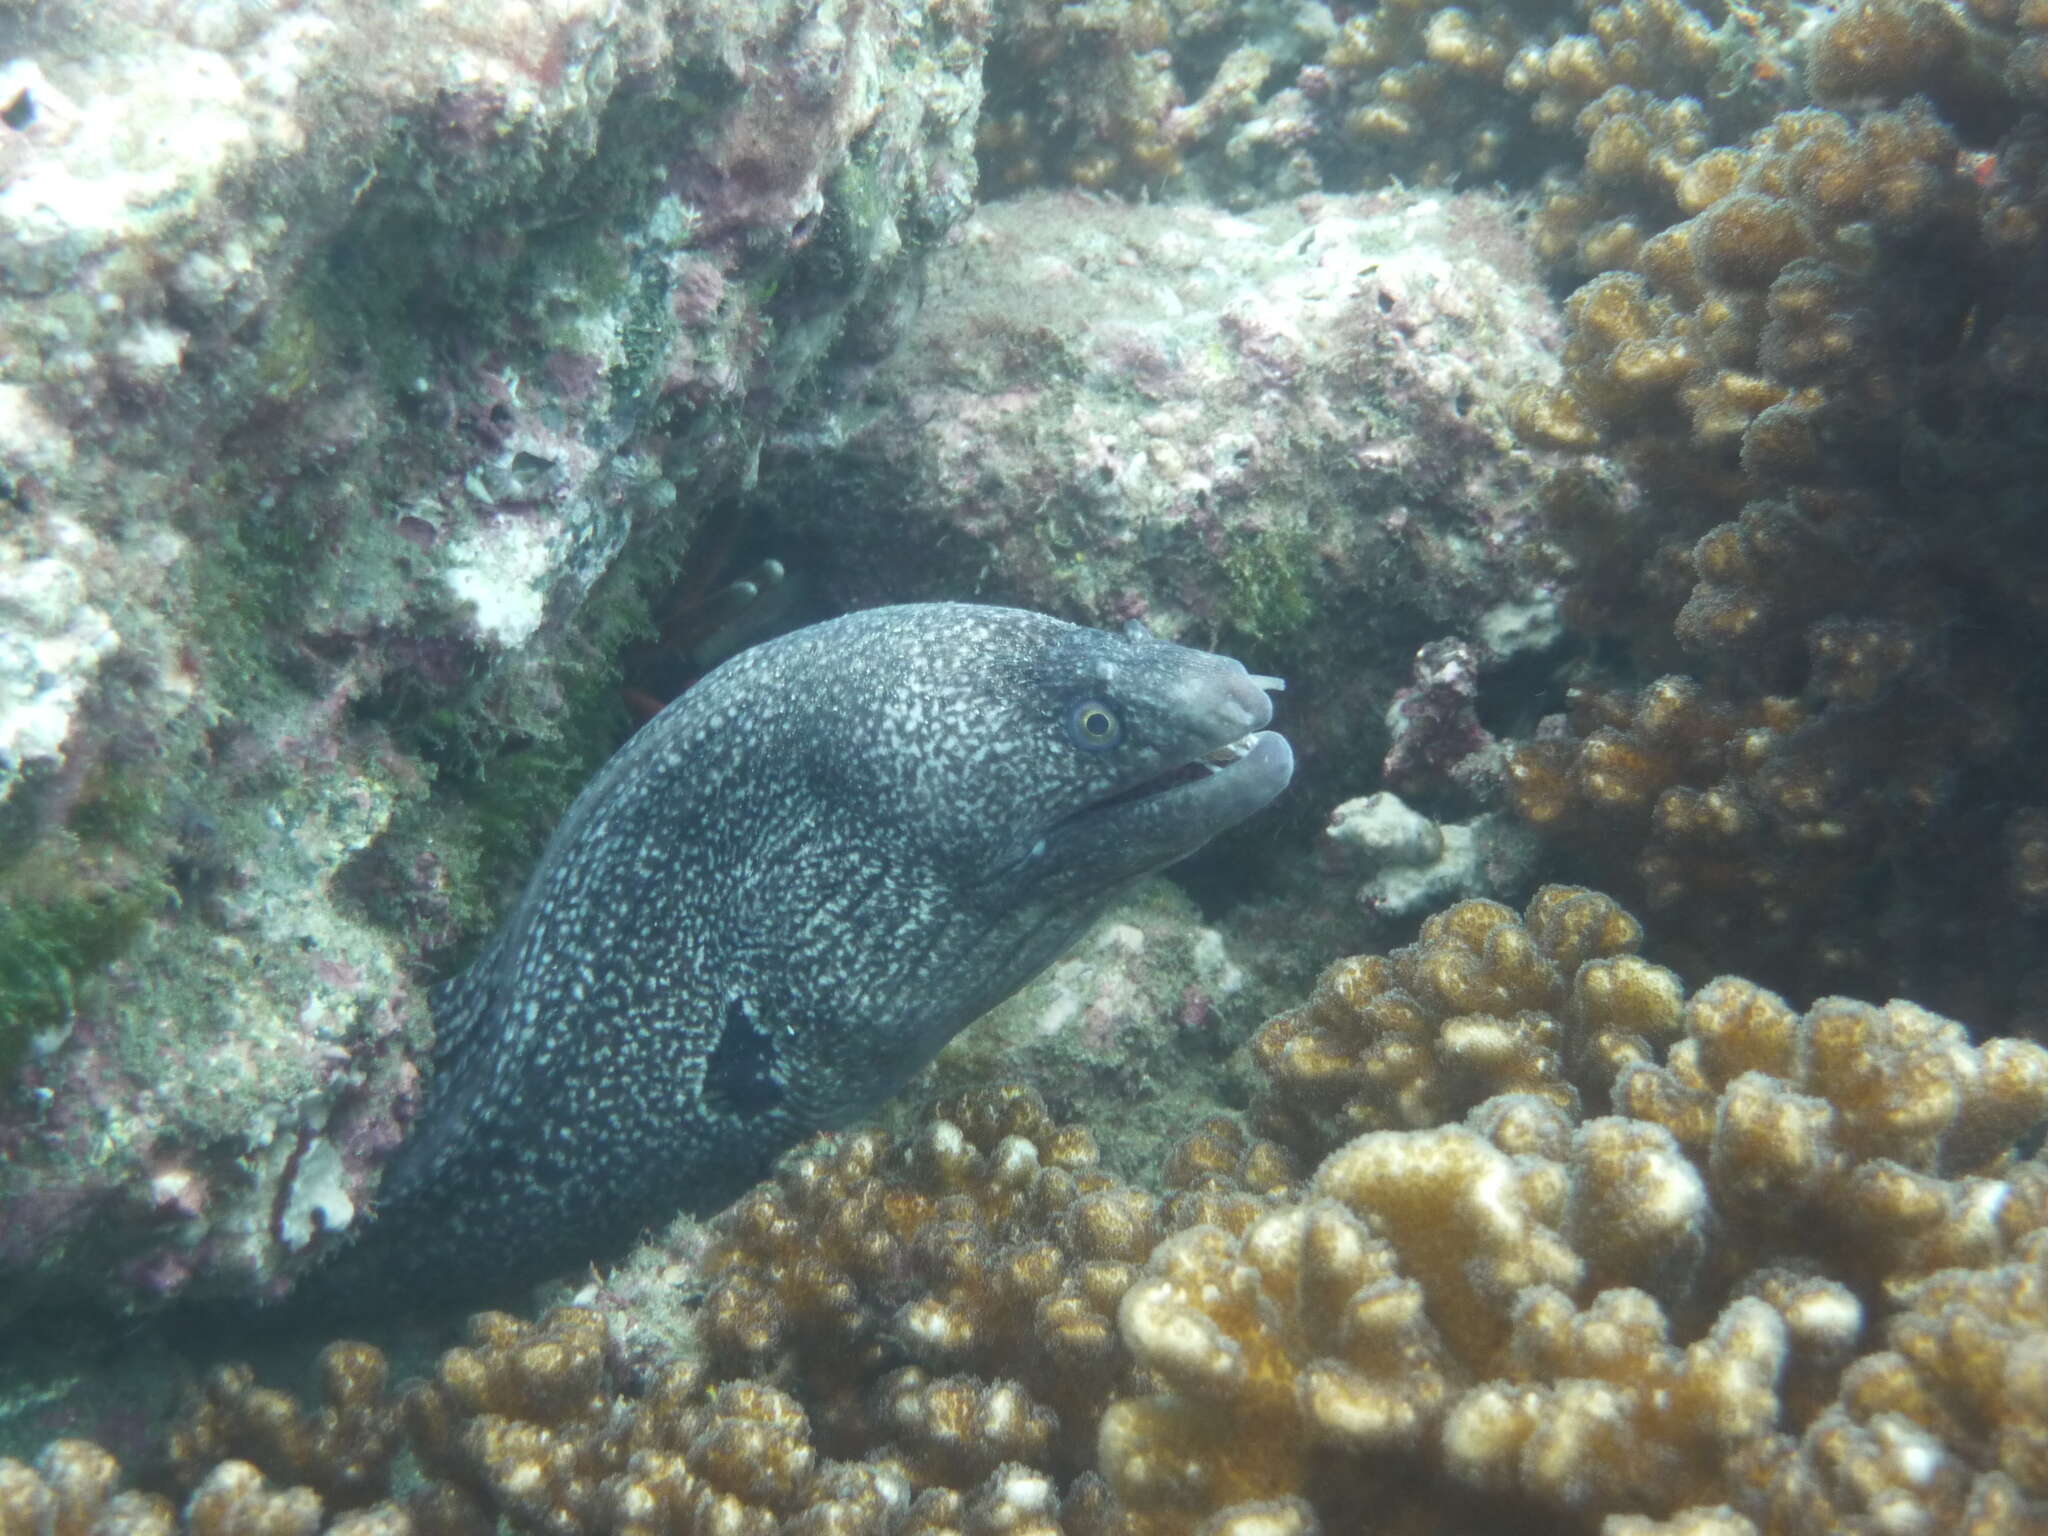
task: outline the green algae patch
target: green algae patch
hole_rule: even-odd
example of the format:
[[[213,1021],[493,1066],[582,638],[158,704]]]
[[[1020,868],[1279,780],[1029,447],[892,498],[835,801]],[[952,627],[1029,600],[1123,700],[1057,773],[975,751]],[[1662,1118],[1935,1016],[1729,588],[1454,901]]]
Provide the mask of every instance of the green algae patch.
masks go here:
[[[54,775],[33,775],[15,788],[0,835],[0,902],[0,1085],[12,1078],[38,1036],[61,1036],[104,969],[131,950],[154,918],[175,901],[164,830],[164,796],[158,765],[148,763],[92,769],[68,806]]]
[[[145,927],[161,892],[140,890],[79,892],[46,903],[0,896],[0,1083],[12,1078],[38,1036],[56,1035],[68,1028],[76,1008],[79,990],[97,973],[129,950]]]
[[[1314,558],[1311,538],[1299,529],[1285,531],[1241,532],[1235,536],[1224,565],[1227,588],[1225,613],[1233,628],[1269,646],[1307,630],[1317,612],[1306,581],[1310,561]]]

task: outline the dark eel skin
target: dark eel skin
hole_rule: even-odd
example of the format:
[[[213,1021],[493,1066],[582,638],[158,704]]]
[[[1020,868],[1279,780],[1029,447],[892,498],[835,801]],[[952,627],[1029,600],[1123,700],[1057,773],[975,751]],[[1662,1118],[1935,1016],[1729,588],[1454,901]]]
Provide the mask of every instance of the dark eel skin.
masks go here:
[[[1288,785],[1294,762],[1286,740],[1267,730],[1270,686],[1235,660],[1157,640],[1136,626],[1114,635],[1016,609],[939,602],[874,609],[805,628],[733,657],[659,713],[592,779],[553,836],[513,914],[470,970],[435,990],[436,1061],[421,1113],[384,1176],[367,1230],[300,1287],[333,1299],[475,1299],[617,1254],[650,1225],[727,1204],[798,1138],[861,1113],[900,1087],[959,1030],[1049,965],[1125,889],[1265,806]]]

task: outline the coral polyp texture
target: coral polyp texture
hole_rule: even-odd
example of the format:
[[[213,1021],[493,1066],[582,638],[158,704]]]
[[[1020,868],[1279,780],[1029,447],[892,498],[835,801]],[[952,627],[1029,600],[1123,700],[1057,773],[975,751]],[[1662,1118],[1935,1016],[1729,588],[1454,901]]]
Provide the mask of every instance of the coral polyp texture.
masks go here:
[[[417,1098],[424,988],[516,889],[548,825],[623,734],[614,660],[710,507],[748,474],[759,426],[800,383],[841,321],[913,283],[920,249],[968,209],[983,11],[975,2],[856,8],[835,21],[803,5],[654,0],[389,16],[346,4],[160,11],[57,2],[10,18],[0,78],[0,461],[0,1313],[43,1291],[94,1291],[118,1303],[280,1288],[293,1265],[360,1214]]]
[[[2048,1254],[2048,1166],[2016,1153],[2048,1116],[2048,1051],[2008,1039],[1973,1047],[1963,1026],[1902,1002],[1879,1007],[1832,998],[1802,1013],[1752,983],[1725,977],[1688,996],[1676,977],[1633,954],[1641,930],[1605,897],[1553,886],[1522,913],[1469,901],[1434,917],[1409,950],[1334,966],[1308,1008],[1269,1027],[1260,1045],[1281,1097],[1342,1076],[1342,1126],[1385,1124],[1332,1149],[1298,1200],[1280,1201],[1239,1232],[1197,1227],[1167,1238],[1119,1307],[1123,1339],[1153,1386],[1112,1406],[1101,1423],[1100,1464],[1134,1531],[1165,1532],[1280,1497],[1304,1498],[1327,1519],[1365,1507],[1389,1530],[1440,1528],[1439,1519],[1573,1531],[1613,1517],[1752,1532],[1821,1532],[1903,1520],[1925,1529],[2034,1530],[2047,1515],[2039,1345],[2040,1263]],[[1499,1093],[1465,1059],[1472,1040],[1489,1040]]]
[[[258,1385],[247,1365],[224,1366],[213,1372],[169,1439],[166,1461],[189,1486],[198,1487],[222,1462],[238,1459],[259,1462],[275,1480],[312,1491],[327,1507],[350,1507],[373,1501],[387,1484],[398,1445],[387,1396],[388,1368],[380,1352],[369,1345],[343,1341],[326,1347],[316,1362],[322,1406],[308,1413],[288,1394]]]
[[[1365,6],[1215,4],[1207,0],[1070,5],[1023,0],[1001,7],[988,52],[989,105],[978,137],[985,183],[997,195],[1060,185],[1134,195],[1203,196],[1240,205],[1282,192],[1353,191],[1390,182],[1525,185],[1570,163],[1575,138],[1595,134],[1581,112],[1609,91],[1692,101],[1701,119],[1730,132],[1747,128],[1794,93],[1797,15],[1785,6],[1690,5],[1674,0],[1546,5],[1520,0],[1464,5],[1412,0]]]
[[[1222,1117],[1195,1127],[1144,1186],[1101,1174],[1088,1137],[1019,1088],[943,1101],[907,1141],[859,1130],[823,1140],[719,1222],[695,1266],[705,1282],[696,1348],[628,1363],[631,1320],[607,1285],[533,1323],[487,1312],[424,1381],[390,1391],[376,1350],[339,1343],[321,1360],[322,1401],[308,1408],[228,1367],[193,1397],[151,1492],[127,1491],[109,1454],[75,1439],[0,1468],[4,1529],[467,1533],[840,1532],[1144,1536],[1496,1529],[1637,1536],[1816,1536],[1843,1531],[1953,1531],[2022,1536],[2048,1523],[2048,1165],[2032,1150],[2048,1117],[2048,1051],[2024,1041],[1985,1041],[1912,1004],[1827,999],[1804,1011],[1734,976],[1691,990],[1640,954],[1642,929],[1607,897],[1549,886],[1522,913],[1474,900],[1442,911],[1370,987],[1371,957],[1342,961],[1284,1037],[1375,1069],[1407,1048],[1417,1072],[1354,1074],[1343,1115],[1289,1127],[1315,1167]],[[1462,1054],[1491,1029],[1495,1058],[1548,1065],[1489,1076]],[[1304,1080],[1266,1049],[1281,1089]]]
[[[1568,300],[1562,384],[1525,387],[1516,414],[1528,440],[1609,456],[1608,475],[1563,471],[1546,490],[1543,556],[1573,625],[1626,642],[1627,666],[1584,669],[1567,712],[1513,752],[1509,796],[1525,817],[1674,936],[1673,956],[1691,968],[1736,968],[1807,998],[1834,989],[1909,995],[1992,1028],[2040,1031],[2042,908],[2028,897],[2031,835],[2040,802],[2044,548],[2039,520],[2023,510],[2048,467],[2039,363],[2048,279],[2042,16],[2026,7],[1862,0],[1819,20],[1799,52],[1808,103],[1737,132],[1691,100],[1607,93],[1581,111],[1585,166],[1552,186],[1534,224],[1537,247],[1565,271],[1596,274]],[[1659,192],[1630,202],[1613,189],[1649,176]]]
[[[988,1090],[939,1104],[911,1140],[898,1144],[876,1132],[849,1136],[827,1154],[802,1157],[719,1219],[702,1265],[709,1279],[702,1331],[710,1359],[722,1369],[770,1376],[804,1395],[837,1445],[869,1449],[874,1424],[937,1402],[949,1415],[969,1411],[932,1392],[949,1378],[951,1393],[989,1390],[973,1383],[1007,1377],[1004,1423],[1036,1447],[1036,1454],[1009,1456],[985,1433],[966,1438],[991,1447],[992,1462],[978,1467],[952,1456],[950,1485],[963,1488],[1005,1459],[1078,1467],[1089,1444],[1087,1427],[1126,1366],[1112,1322],[1117,1298],[1164,1231],[1159,1199],[1101,1172],[1087,1131],[1053,1122],[1034,1093]],[[914,1361],[913,1375],[887,1375],[892,1361]]]
[[[1310,1156],[1359,1131],[1428,1127],[1454,1119],[1493,1095],[1518,1092],[1575,1111],[1590,1087],[1594,1106],[1605,1107],[1605,1080],[1626,1060],[1647,1059],[1678,1036],[1682,989],[1674,974],[1637,956],[1643,933],[1635,920],[1604,896],[1562,887],[1545,887],[1530,904],[1526,920],[1498,902],[1462,902],[1426,919],[1416,942],[1384,956],[1359,956],[1326,969],[1306,1003],[1267,1022],[1252,1043],[1267,1084],[1255,1112],[1262,1130]]]
[[[498,1312],[471,1318],[468,1342],[443,1354],[428,1379],[386,1393],[383,1356],[366,1344],[335,1346],[378,1382],[326,1380],[326,1406],[310,1413],[238,1372],[213,1382],[172,1437],[171,1495],[124,1489],[117,1461],[90,1441],[53,1441],[30,1464],[0,1459],[0,1530],[280,1536],[479,1536],[504,1527],[537,1536],[645,1536],[673,1532],[784,1536],[938,1536],[942,1533],[1049,1533],[1112,1529],[1102,1522],[1061,1525],[1062,1505],[1081,1522],[1108,1503],[1098,1478],[1080,1477],[1071,1491],[1001,1452],[1040,1444],[1050,1418],[1014,1415],[1015,1387],[925,1381],[899,1372],[876,1411],[901,1446],[852,1463],[822,1453],[802,1403],[760,1380],[714,1380],[702,1367],[677,1363],[627,1387],[608,1359],[606,1323],[595,1312],[565,1306],[529,1323]],[[302,1429],[343,1420],[369,1430],[380,1445],[403,1449],[417,1472],[395,1490],[388,1456],[366,1464],[337,1441],[310,1458],[275,1432],[288,1421]],[[960,1489],[928,1471],[988,1462]]]

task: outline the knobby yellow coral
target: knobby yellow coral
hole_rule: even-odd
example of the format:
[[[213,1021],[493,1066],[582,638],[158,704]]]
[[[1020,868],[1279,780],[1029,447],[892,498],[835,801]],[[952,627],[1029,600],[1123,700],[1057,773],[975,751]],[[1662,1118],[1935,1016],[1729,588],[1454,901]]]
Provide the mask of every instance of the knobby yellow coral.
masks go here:
[[[798,1157],[719,1220],[706,1262],[705,1341],[721,1371],[765,1375],[803,1392],[836,1447],[864,1451],[895,1433],[876,1430],[875,1393],[888,1402],[880,1422],[894,1423],[914,1400],[959,1421],[966,1380],[1015,1383],[1011,1416],[1019,1425],[1050,1412],[1065,1436],[1033,1435],[1060,1448],[1059,1466],[1079,1466],[1089,1444],[1086,1429],[1124,1364],[1112,1324],[1117,1299],[1162,1233],[1158,1197],[1123,1185],[1097,1167],[1092,1137],[1053,1121],[1035,1093],[999,1088],[940,1103],[914,1141],[897,1147],[878,1131],[851,1134],[829,1152]],[[928,1379],[885,1378],[892,1364],[906,1358],[956,1384],[943,1397]]]
[[[2018,1040],[1984,1040],[1916,1006],[1827,999],[1806,1010],[1728,976],[1693,991],[1638,952],[1642,929],[1605,896],[1548,886],[1521,912],[1477,900],[1439,912],[1405,950],[1335,965],[1307,1006],[1270,1024],[1258,1050],[1276,1085],[1262,1112],[1316,1170],[1221,1118],[1203,1123],[1167,1157],[1160,1191],[1122,1185],[1093,1168],[1087,1141],[1020,1089],[949,1100],[902,1146],[856,1131],[809,1151],[729,1216],[712,1251],[705,1359],[623,1371],[603,1316],[563,1307],[534,1323],[483,1313],[427,1380],[390,1396],[376,1351],[337,1345],[324,1360],[323,1405],[309,1411],[232,1369],[214,1377],[172,1440],[182,1502],[122,1489],[113,1458],[85,1442],[57,1442],[32,1465],[0,1461],[0,1531],[232,1536],[482,1536],[500,1523],[533,1535],[1252,1536],[1350,1530],[1504,1529],[1684,1536],[1799,1536],[1844,1530],[2040,1531],[2048,1521],[2048,1164],[2020,1152],[2048,1118],[2048,1051]],[[390,1475],[401,1443],[426,1480],[397,1496]],[[1312,1114],[1280,1115],[1273,1103],[1298,1088],[1317,1096]]]
[[[1643,1058],[1676,1036],[1682,992],[1673,974],[1636,957],[1642,928],[1607,897],[1549,886],[1532,902],[1526,923],[1498,902],[1465,902],[1427,919],[1416,942],[1391,954],[1343,960],[1325,971],[1306,1005],[1269,1021],[1253,1041],[1254,1055],[1270,1083],[1256,1110],[1264,1132],[1311,1156],[1356,1131],[1437,1126],[1501,1092],[1529,1093],[1568,1109],[1578,1108],[1585,1085],[1605,1104],[1605,1082],[1624,1061]],[[1582,1062],[1597,1069],[1577,1075],[1567,1069]]]
[[[2032,657],[2045,636],[2037,521],[2013,514],[2044,475],[2048,219],[2047,12],[2005,0],[1854,0],[1822,19],[1804,44],[1803,100],[1739,125],[1706,93],[1611,82],[1573,109],[1584,163],[1547,181],[1533,233],[1546,260],[1588,280],[1568,302],[1562,380],[1523,388],[1515,415],[1529,440],[1572,452],[1599,449],[1635,482],[1630,496],[1569,470],[1546,497],[1539,563],[1560,584],[1571,621],[1624,639],[1633,652],[1618,689],[1586,686],[1572,709],[1514,751],[1516,806],[1674,934],[1696,939],[1685,960],[1733,967],[1808,995],[1841,988],[1897,991],[2001,1029],[2037,1029],[2043,908],[1978,877],[2022,853],[2025,822],[1979,813],[1985,800],[2019,807],[2032,799],[2045,710]],[[1635,701],[1676,686],[1696,699],[1692,750],[1674,751],[1628,720]],[[1967,951],[1944,940],[1952,922],[1982,935]]]
[[[1153,1388],[1112,1405],[1100,1428],[1100,1463],[1136,1532],[1150,1536],[1279,1496],[1299,1496],[1324,1513],[1373,1507],[1391,1529],[1425,1528],[1434,1516],[1584,1522],[1622,1513],[1683,1528],[1821,1533],[1867,1518],[1963,1520],[1971,1530],[2020,1532],[2048,1519],[2039,1314],[2048,1229],[2048,1167],[2012,1150],[2048,1117],[2048,1051],[2014,1040],[1972,1045],[1963,1027],[1901,1002],[1878,1008],[1831,998],[1802,1013],[1752,984],[1726,977],[1687,997],[1674,976],[1629,953],[1641,932],[1604,897],[1553,886],[1523,914],[1471,901],[1432,918],[1416,944],[1383,961],[1340,961],[1307,1007],[1268,1026],[1259,1053],[1283,1089],[1320,1092],[1323,1114],[1281,1119],[1296,1141],[1382,1124],[1331,1150],[1300,1198],[1275,1204],[1242,1234],[1197,1226],[1167,1238],[1123,1301],[1119,1326]],[[1477,1036],[1497,1043],[1476,1074],[1463,1043]],[[1936,1474],[1908,1495],[1913,1468]]]

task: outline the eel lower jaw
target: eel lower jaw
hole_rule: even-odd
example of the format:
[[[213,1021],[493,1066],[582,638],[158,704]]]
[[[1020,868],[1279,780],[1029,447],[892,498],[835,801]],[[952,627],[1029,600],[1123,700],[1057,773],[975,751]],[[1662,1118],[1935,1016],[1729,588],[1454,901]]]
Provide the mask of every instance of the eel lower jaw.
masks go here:
[[[1151,778],[1129,786],[1075,813],[1077,819],[1119,806],[1131,804],[1163,794],[1186,785],[1199,783],[1229,768],[1253,751],[1257,732],[1248,732],[1243,736],[1213,749],[1200,757],[1174,766]]]
[[[1092,804],[1066,817],[1031,849],[1034,858],[1045,854],[1049,841],[1071,845],[1073,839],[1088,839],[1103,853],[1124,843],[1157,851],[1141,858],[1141,867],[1155,867],[1178,858],[1270,803],[1291,781],[1294,763],[1291,747],[1279,733],[1261,729],[1243,735]]]
[[[1294,761],[1291,746],[1283,736],[1271,730],[1257,730],[1223,745],[1192,764],[1198,774],[1168,785],[1149,798],[1176,812],[1208,824],[1203,840],[1264,807],[1287,787],[1293,775]]]

